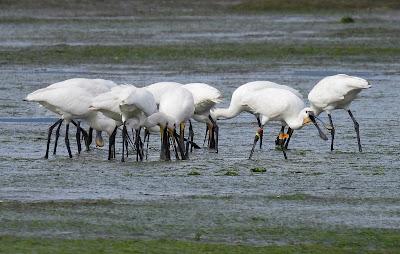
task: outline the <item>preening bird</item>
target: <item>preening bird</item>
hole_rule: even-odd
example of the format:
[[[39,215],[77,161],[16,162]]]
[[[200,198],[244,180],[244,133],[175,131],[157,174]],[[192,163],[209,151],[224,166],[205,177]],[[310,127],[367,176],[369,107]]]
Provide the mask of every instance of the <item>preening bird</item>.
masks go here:
[[[150,128],[156,125],[160,126],[161,140],[162,140],[161,149],[161,158],[168,160],[170,159],[169,150],[169,135],[172,135],[173,142],[177,141],[179,150],[182,159],[187,159],[188,155],[187,150],[189,145],[186,145],[186,150],[185,152],[184,139],[184,135],[185,123],[193,116],[195,109],[192,93],[185,89],[178,86],[173,89],[167,91],[160,97],[159,110],[158,112],[151,115],[147,118],[144,124],[146,128]],[[175,132],[179,125],[180,135]],[[175,147],[175,154],[178,159],[177,149]]]
[[[55,144],[53,154],[55,154],[61,125],[64,120],[66,124],[65,141],[69,156],[72,157],[69,141],[69,123],[73,123],[77,128],[77,132],[76,136],[78,144],[78,152],[81,152],[80,141],[81,131],[85,137],[87,149],[89,145],[90,135],[80,127],[80,123],[73,120],[83,120],[87,122],[90,127],[98,131],[96,138],[96,143],[99,147],[104,145],[101,136],[101,131],[107,131],[108,133],[115,128],[115,122],[99,113],[94,111],[89,110],[89,106],[95,96],[108,91],[117,84],[109,80],[97,79],[74,78],[53,84],[45,88],[39,89],[27,95],[25,101],[34,101],[53,112],[60,115],[60,119],[50,126],[48,133],[48,137],[45,158],[48,158],[51,135],[53,130],[57,125]]]
[[[359,125],[350,109],[350,104],[358,95],[363,89],[367,89],[372,86],[364,79],[344,74],[336,74],[338,75],[329,76],[324,78],[315,85],[308,95],[308,99],[310,103],[310,108],[317,116],[322,112],[326,112],[328,115],[330,123],[331,143],[331,151],[333,147],[335,131],[331,115],[332,111],[336,109],[343,109],[347,111],[353,122],[357,137],[359,151],[362,152],[359,129]]]
[[[222,96],[221,92],[217,89],[207,84],[203,83],[191,83],[181,86],[188,90],[192,93],[194,100],[194,105],[195,109],[193,119],[199,122],[206,123],[206,136],[209,132],[209,140],[208,144],[209,148],[214,149],[218,152],[218,126],[216,122],[211,118],[210,114],[210,110],[214,108],[216,104],[222,102]]]
[[[258,113],[251,110],[243,101],[244,98],[247,98],[257,94],[260,90],[269,88],[273,88],[286,90],[291,92],[301,100],[304,98],[299,91],[288,86],[278,84],[273,82],[267,81],[253,81],[242,85],[236,89],[233,93],[231,97],[230,106],[227,108],[218,108],[211,110],[211,116],[214,121],[221,119],[229,119],[237,116],[242,112],[248,112],[254,114],[257,120],[260,130],[258,131],[259,135],[260,143],[260,148],[262,147],[263,131],[261,124],[260,117]],[[278,138],[281,143],[286,140],[285,148],[286,148],[293,133],[293,129],[288,128],[287,134],[278,135]],[[282,128],[280,133],[285,132]]]

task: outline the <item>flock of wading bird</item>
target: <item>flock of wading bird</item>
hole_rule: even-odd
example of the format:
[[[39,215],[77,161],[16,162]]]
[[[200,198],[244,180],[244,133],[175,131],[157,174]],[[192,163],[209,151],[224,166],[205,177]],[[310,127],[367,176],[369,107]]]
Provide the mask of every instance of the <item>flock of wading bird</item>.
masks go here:
[[[245,111],[255,116],[259,127],[255,136],[249,159],[252,157],[256,145],[259,140],[262,148],[263,128],[267,122],[276,121],[281,122],[281,130],[275,141],[287,159],[286,151],[293,132],[311,123],[316,127],[321,139],[329,140],[318,125],[317,120],[331,133],[331,151],[333,148],[335,133],[331,112],[336,109],[345,109],[353,121],[357,137],[359,151],[362,151],[358,124],[349,107],[360,91],[372,87],[367,80],[361,78],[342,74],[322,78],[308,94],[309,107],[305,107],[302,95],[293,88],[267,81],[256,81],[247,83],[239,87],[234,91],[228,108],[219,108],[215,106],[222,101],[222,95],[218,89],[203,83],[182,84],[174,82],[159,82],[141,88],[130,85],[118,85],[110,80],[75,78],[56,83],[28,94],[25,100],[37,102],[44,107],[60,116],[59,120],[49,127],[45,158],[48,159],[51,136],[54,128],[56,128],[53,154],[55,154],[61,126],[65,120],[65,143],[70,157],[72,157],[68,133],[70,122],[77,127],[76,137],[78,152],[81,153],[81,142],[82,138],[88,151],[92,142],[92,132],[96,130],[95,146],[105,146],[101,135],[102,131],[108,132],[109,138],[108,160],[115,158],[115,141],[117,130],[122,128],[122,162],[128,155],[129,145],[136,151],[136,160],[142,160],[147,154],[150,133],[159,133],[161,141],[160,159],[170,161],[172,149],[177,160],[188,158],[193,148],[200,148],[193,140],[192,119],[207,124],[203,146],[208,136],[208,148],[218,152],[218,120],[232,118]],[[326,124],[317,117],[322,112],[327,112],[330,123]],[[81,121],[86,122],[90,127],[88,132],[81,127]],[[189,123],[188,137],[185,139],[185,126]],[[141,129],[144,129],[144,140],[141,139]],[[132,129],[132,138],[128,134],[128,129]],[[147,140],[147,149],[144,148]]]

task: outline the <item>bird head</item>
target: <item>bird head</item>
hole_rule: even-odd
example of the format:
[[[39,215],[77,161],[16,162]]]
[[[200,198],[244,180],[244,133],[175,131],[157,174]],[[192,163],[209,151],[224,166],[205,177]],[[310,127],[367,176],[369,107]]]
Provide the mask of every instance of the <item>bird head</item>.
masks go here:
[[[320,122],[321,121],[325,128],[326,128],[324,123],[320,119],[316,117],[314,111],[313,111],[309,108],[305,108],[301,111],[300,115],[301,114],[303,121],[303,126],[312,123],[317,129],[319,133],[320,138],[324,140],[328,140],[327,136],[322,131],[318,125],[317,121],[316,120],[317,118]]]
[[[313,111],[309,108],[304,108],[300,113],[300,115],[303,121],[302,125],[305,126],[305,125],[309,125],[310,123],[314,123],[315,119]]]

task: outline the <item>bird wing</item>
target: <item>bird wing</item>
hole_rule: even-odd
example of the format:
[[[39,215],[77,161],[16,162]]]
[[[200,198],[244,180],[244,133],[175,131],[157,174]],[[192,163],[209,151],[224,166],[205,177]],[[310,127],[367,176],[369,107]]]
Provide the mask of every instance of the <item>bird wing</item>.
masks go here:
[[[182,86],[182,84],[175,82],[159,82],[147,86],[145,87],[148,91],[152,93],[157,104],[161,103],[160,102],[161,96],[166,92],[170,90],[172,90],[178,87]]]
[[[291,87],[285,85],[281,85],[270,81],[253,81],[246,84],[244,84],[248,87],[247,89],[253,90],[255,91],[266,88],[274,88],[287,90],[291,92],[301,99],[303,99],[303,96],[298,90]]]
[[[197,114],[201,114],[205,112],[208,112],[212,108],[218,103],[222,102],[222,96],[221,92],[217,89],[207,84],[201,83],[191,83],[189,84],[183,85],[182,87],[190,91],[192,94],[194,100],[195,112]]]
[[[265,116],[269,119],[272,119],[278,116],[283,112],[290,106],[286,99],[287,91],[286,93],[281,89],[271,88],[261,90],[256,93],[247,95],[248,96],[243,97],[242,101],[243,105],[249,108],[253,114],[260,114]]]
[[[330,76],[325,78],[318,82],[310,92],[308,96],[309,101],[313,103],[316,107],[324,108],[331,104],[333,104],[342,100],[350,93],[358,92],[364,89],[371,87],[369,83],[365,80],[361,78],[351,76],[344,74],[337,74],[339,75]]]
[[[47,108],[59,114],[68,114],[78,116],[82,116],[87,115],[89,106],[91,102],[92,96],[84,91],[83,89],[72,89],[64,87],[60,87],[62,88],[43,89],[37,91],[27,96],[28,101],[34,101],[38,102]]]

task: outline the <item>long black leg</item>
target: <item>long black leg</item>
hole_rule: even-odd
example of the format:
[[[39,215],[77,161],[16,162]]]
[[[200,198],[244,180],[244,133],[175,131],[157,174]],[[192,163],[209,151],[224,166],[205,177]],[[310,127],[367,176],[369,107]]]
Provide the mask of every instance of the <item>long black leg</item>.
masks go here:
[[[141,161],[143,161],[144,153],[144,143],[143,143],[140,135],[141,129],[140,127],[139,132],[139,139],[140,151]]]
[[[209,115],[209,119],[211,122],[212,126],[211,130],[213,134],[212,137],[213,147],[210,146],[210,148],[214,148],[216,151],[217,154],[218,152],[219,134],[219,128],[215,120]]]
[[[77,121],[77,127],[76,138],[78,150],[78,154],[80,154],[81,150],[81,132],[80,121]]]
[[[357,135],[358,146],[359,148],[359,152],[362,152],[362,148],[360,138],[359,129],[359,125],[355,118],[354,117],[351,111],[349,109],[348,112],[350,116],[353,121],[355,130]]]
[[[79,128],[82,135],[85,141],[86,150],[89,151],[90,149],[90,145],[92,142],[93,127],[92,129],[90,126],[89,130],[89,133],[85,131],[81,126],[80,128],[80,122],[79,125],[73,120],[71,120],[71,123],[78,128]]]
[[[110,160],[114,158],[115,158],[114,150],[115,146],[115,139],[118,127],[115,127],[114,131],[112,133],[109,138],[109,147],[108,156],[108,160]]]
[[[53,155],[57,154],[56,153],[58,141],[60,134],[60,130],[63,120],[64,119],[59,119],[62,121],[60,121],[56,130],[55,145],[54,143]]]
[[[136,161],[140,160],[139,159],[140,148],[139,145],[139,132],[137,129],[135,132],[135,141],[134,141],[136,152]]]
[[[121,162],[124,162],[125,160],[124,156],[125,154],[125,149],[126,135],[127,133],[126,122],[123,123],[122,136],[122,155]]]
[[[191,136],[191,134],[189,130],[188,138],[185,145],[186,146],[185,149],[185,158],[188,159],[189,159],[189,152],[190,140],[194,140],[193,139]],[[189,122],[190,124],[190,121]]]
[[[250,160],[252,156],[253,155],[256,144],[260,138],[263,134],[263,126],[261,126],[257,131],[255,135],[254,141],[253,144],[249,157]]]
[[[216,153],[218,153],[219,136],[219,128],[217,124],[215,123],[214,127],[212,128],[214,128],[215,136],[215,145]]]
[[[136,130],[135,131],[136,140],[135,138],[136,155],[136,161],[139,161],[139,158],[141,162],[143,160],[142,147],[140,135],[140,130],[141,130],[140,128]]]
[[[184,147],[184,139],[185,125],[181,123],[179,125],[180,133],[179,138],[181,147]]]
[[[126,157],[129,157],[128,146],[128,132],[126,129],[125,136],[125,144],[124,142],[126,153]]]
[[[334,142],[335,130],[331,115],[332,114],[328,114],[328,117],[330,122],[331,128],[330,132],[331,134],[331,148],[330,148],[332,152],[334,149]]]
[[[167,133],[165,129],[167,128],[165,126],[165,128],[161,130],[160,128],[160,132],[161,145],[160,154],[160,160],[166,160],[166,152],[165,148],[166,150],[165,141],[165,137],[164,137],[166,134]]]
[[[194,134],[192,124],[190,120],[189,121],[189,129],[190,145],[190,152],[193,152],[193,144]]]
[[[147,161],[148,157],[149,141],[150,137],[150,133],[147,128],[146,130],[145,128],[145,134],[144,143],[145,141],[145,144],[147,139],[146,150],[145,158]]]
[[[284,144],[283,139],[282,141],[279,137],[279,141],[280,147],[281,148],[284,155],[284,158],[287,159],[287,157],[283,144]],[[284,133],[284,126],[282,126],[281,130],[280,135],[283,135]]]
[[[165,155],[164,159],[167,161],[169,161],[171,160],[170,151],[169,137],[169,133],[167,127],[165,127],[164,130],[163,136],[163,140],[164,152],[165,152],[164,157]],[[179,144],[179,141],[178,142]]]
[[[52,132],[55,127],[56,126],[61,123],[62,123],[62,121],[64,120],[61,119],[57,120],[54,124],[49,127],[48,134],[47,145],[46,152],[44,158],[47,159],[48,159],[49,148],[50,144],[51,136]]]
[[[183,160],[187,159],[185,157],[184,148],[181,142],[180,141],[180,137],[175,131],[174,136],[178,144],[178,148],[181,155],[181,159]]]
[[[180,149],[181,153],[181,157],[183,161],[184,160],[186,159],[185,146],[184,140],[185,124],[180,123],[179,125],[180,127],[179,144]]]
[[[206,130],[203,143],[203,146],[204,148],[205,144],[207,137],[208,132],[209,128],[207,123],[206,125]]]
[[[263,133],[261,133],[259,139],[260,137],[260,149],[262,149],[263,137]],[[262,126],[259,116],[256,116],[257,121],[259,128],[262,128]]]
[[[66,126],[65,138],[65,142],[68,152],[70,158],[72,158],[72,155],[70,147],[69,136],[69,123],[67,123]]]
[[[90,127],[89,130],[87,137],[87,141],[85,142],[87,151],[91,150],[90,149],[90,146],[92,142],[93,138],[93,128]]]
[[[287,131],[287,133],[289,136],[286,141],[284,148],[285,147],[286,150],[288,147],[288,145],[290,141],[292,135],[294,131],[294,130],[289,127]]]
[[[215,138],[214,127],[212,123],[210,128],[209,135],[209,148],[211,149],[215,149]]]
[[[174,137],[172,137],[171,136],[170,141],[173,145],[173,147],[175,155],[176,160],[180,160],[177,147],[176,146],[176,141]]]
[[[256,144],[258,141],[260,137],[258,133],[258,131],[255,136],[253,144],[249,157],[250,160],[254,152],[254,147],[255,149]]]
[[[145,155],[145,159],[147,160],[147,158],[149,151],[150,134],[150,131],[149,130],[145,128],[144,131],[144,136],[143,143],[144,141],[144,146],[146,146],[146,154],[143,150],[143,154]],[[147,145],[146,143],[147,141]]]

